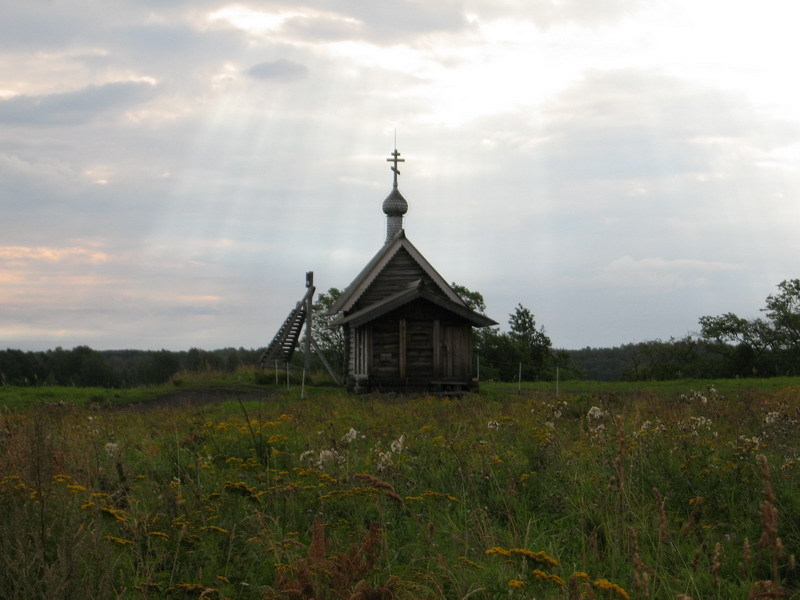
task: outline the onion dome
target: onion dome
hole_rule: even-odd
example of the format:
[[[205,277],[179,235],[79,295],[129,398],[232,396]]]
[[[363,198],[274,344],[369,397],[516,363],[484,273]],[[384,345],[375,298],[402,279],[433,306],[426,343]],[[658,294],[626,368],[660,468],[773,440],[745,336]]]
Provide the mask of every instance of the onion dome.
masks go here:
[[[400,173],[397,167],[399,162],[404,162],[404,159],[399,158],[400,153],[395,149],[387,161],[394,163],[391,169],[394,174],[393,189],[383,202],[382,207],[383,212],[387,215],[387,226],[385,243],[389,243],[403,228],[403,215],[408,211],[408,203],[399,191],[398,186],[398,176]]]
[[[398,187],[394,187],[393,189],[383,202],[382,207],[383,212],[388,216],[402,216],[408,211],[408,203],[399,191]]]

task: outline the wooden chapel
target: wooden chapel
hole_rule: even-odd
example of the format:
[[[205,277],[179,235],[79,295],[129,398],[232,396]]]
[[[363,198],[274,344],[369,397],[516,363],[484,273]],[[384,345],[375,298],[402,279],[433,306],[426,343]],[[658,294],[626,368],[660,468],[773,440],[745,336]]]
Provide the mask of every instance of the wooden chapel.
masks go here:
[[[348,390],[359,392],[378,391],[452,393],[462,393],[477,387],[472,368],[472,328],[496,325],[495,321],[468,308],[462,299],[407,238],[403,226],[403,215],[408,211],[408,203],[398,189],[398,162],[404,162],[396,148],[388,160],[393,163],[393,189],[383,202],[382,208],[387,217],[386,237],[384,245],[362,270],[331,307],[328,314],[340,316],[332,323],[343,328],[346,362],[346,385]]]

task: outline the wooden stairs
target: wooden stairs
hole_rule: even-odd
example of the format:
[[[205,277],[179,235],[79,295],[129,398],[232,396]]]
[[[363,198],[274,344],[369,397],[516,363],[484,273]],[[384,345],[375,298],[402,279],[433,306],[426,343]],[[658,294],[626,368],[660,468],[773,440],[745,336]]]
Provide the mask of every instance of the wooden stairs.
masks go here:
[[[283,363],[290,362],[299,341],[300,337],[306,318],[306,301],[305,300],[298,302],[295,308],[291,312],[275,336],[262,354],[259,361],[259,365],[261,369],[271,366],[273,362],[277,360]]]

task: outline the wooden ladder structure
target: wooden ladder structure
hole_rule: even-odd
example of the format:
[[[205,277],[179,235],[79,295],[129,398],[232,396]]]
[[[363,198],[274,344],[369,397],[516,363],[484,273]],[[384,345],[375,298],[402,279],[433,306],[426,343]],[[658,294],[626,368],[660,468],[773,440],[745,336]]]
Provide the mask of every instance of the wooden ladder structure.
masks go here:
[[[260,357],[259,365],[263,370],[268,364],[277,360],[282,363],[291,361],[299,341],[302,330],[306,320],[306,315],[305,300],[298,302],[295,308],[291,312],[275,336]]]
[[[306,272],[306,294],[296,305],[284,322],[275,336],[262,354],[259,361],[259,368],[264,369],[277,361],[284,363],[290,363],[298,344],[304,325],[306,334],[305,345],[305,361],[304,370],[308,373],[310,369],[310,354],[312,346],[337,385],[341,384],[338,377],[313,338],[312,331],[312,307],[315,290],[313,283],[313,272]]]

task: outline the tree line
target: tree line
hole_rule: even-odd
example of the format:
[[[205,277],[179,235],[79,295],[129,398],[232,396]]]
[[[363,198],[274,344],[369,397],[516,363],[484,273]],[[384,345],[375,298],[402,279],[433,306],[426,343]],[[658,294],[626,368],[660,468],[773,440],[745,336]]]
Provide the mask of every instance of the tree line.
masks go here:
[[[9,349],[0,352],[0,385],[50,385],[116,388],[163,384],[181,371],[234,371],[241,365],[256,365],[261,351],[241,348],[228,348],[210,351],[193,348],[187,351],[95,350],[87,346],[78,346],[68,351],[60,347],[46,351],[25,351]]]
[[[555,349],[543,326],[538,326],[533,312],[520,303],[509,316],[506,329],[496,326],[473,330],[473,350],[482,380],[517,381],[554,380],[557,374],[562,379],[623,380],[658,380],[704,378],[758,377],[800,375],[800,278],[780,282],[777,292],[767,296],[761,318],[747,319],[731,313],[699,317],[700,333],[664,341],[656,340],[610,348]],[[0,352],[0,385],[55,385],[117,388],[164,383],[181,371],[235,371],[239,366],[256,366],[264,349],[227,348],[210,351],[193,348],[187,351],[94,350],[87,346],[79,346],[69,350],[60,348],[39,352],[8,349]],[[341,330],[331,324],[334,318],[325,314],[342,292],[332,288],[318,296],[313,306],[313,334],[318,345],[334,368],[344,369],[344,342]],[[472,310],[485,314],[486,305],[482,294],[453,283],[455,290]],[[302,346],[292,360],[294,368],[300,368],[303,363]],[[324,371],[320,360],[312,356],[312,371]]]
[[[555,349],[543,326],[537,326],[533,311],[519,303],[509,316],[505,331],[500,326],[473,330],[473,353],[480,365],[481,380],[517,381],[554,380],[557,373],[561,379],[626,380],[660,380],[706,378],[758,377],[800,375],[800,278],[778,283],[778,292],[767,297],[763,318],[748,319],[729,313],[718,316],[699,317],[700,332],[664,341],[655,340],[609,348]],[[332,288],[319,296],[314,306],[314,336],[330,362],[337,365],[344,364],[344,344],[341,331],[331,325],[333,318],[325,313],[342,292]],[[486,306],[482,294],[453,282],[452,287],[472,310],[485,314]]]

